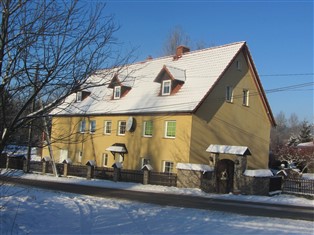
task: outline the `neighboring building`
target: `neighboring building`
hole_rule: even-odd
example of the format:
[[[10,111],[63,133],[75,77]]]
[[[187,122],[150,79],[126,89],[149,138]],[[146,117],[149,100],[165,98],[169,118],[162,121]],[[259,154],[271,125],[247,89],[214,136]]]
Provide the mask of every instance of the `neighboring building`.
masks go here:
[[[123,162],[123,169],[140,169],[145,164],[149,163],[155,171],[171,172],[176,171],[176,163],[186,163],[209,164],[210,155],[206,150],[210,144],[248,146],[252,155],[248,157],[248,169],[268,168],[268,161],[271,127],[275,125],[274,119],[248,48],[245,42],[236,43],[190,52],[188,48],[182,46],[178,47],[176,55],[153,59],[110,70],[103,70],[89,78],[88,85],[94,85],[68,97],[63,104],[52,112],[52,132],[53,152],[56,160],[61,162],[70,157],[75,164],[84,164],[89,160],[94,160],[98,166],[106,166],[110,167],[116,162]],[[233,160],[235,156],[220,156]],[[46,149],[44,156],[49,154]]]

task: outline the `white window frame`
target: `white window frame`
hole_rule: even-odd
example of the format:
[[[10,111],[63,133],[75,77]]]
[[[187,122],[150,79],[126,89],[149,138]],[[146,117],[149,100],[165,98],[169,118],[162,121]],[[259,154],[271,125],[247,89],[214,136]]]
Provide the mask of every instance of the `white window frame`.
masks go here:
[[[82,100],[82,91],[78,91],[77,93],[76,91],[76,102],[81,102]]]
[[[104,167],[108,166],[108,158],[109,158],[107,153],[103,153],[102,158],[102,164]]]
[[[150,159],[148,158],[141,158],[141,169],[144,165],[149,164],[150,164]]]
[[[111,135],[112,129],[112,121],[108,120],[104,121],[104,134],[107,135]]]
[[[164,137],[167,138],[175,138],[176,136],[177,122],[175,120],[171,120],[169,121],[165,121],[165,130]],[[170,123],[175,123],[175,131],[174,135],[168,135],[168,127]]]
[[[148,121],[144,121],[143,126],[143,136],[146,137],[152,137],[153,133],[153,121],[149,120]],[[147,123],[151,123],[151,134],[147,134],[146,132],[147,128]]]
[[[242,104],[245,106],[249,106],[249,90],[247,89],[243,89],[243,97]]]
[[[115,86],[114,89],[114,99],[120,99],[121,97],[121,86]]]
[[[77,154],[77,162],[80,163],[82,162],[83,154],[83,152],[82,151],[78,151]]]
[[[118,130],[117,134],[120,136],[124,136],[126,132],[126,121],[121,121],[123,120],[119,121],[118,122]]]
[[[81,133],[85,133],[86,131],[86,120],[81,120],[79,124],[79,132]]]
[[[232,103],[233,101],[233,87],[231,86],[227,86],[226,89],[226,101]]]
[[[170,95],[171,91],[171,80],[164,80],[162,83],[162,94],[163,96],[168,95]],[[167,88],[167,92],[166,90]]]
[[[90,134],[95,134],[96,130],[96,120],[90,120],[89,123],[89,130]]]
[[[171,161],[163,161],[163,172],[166,173],[173,173],[174,165],[175,164]]]

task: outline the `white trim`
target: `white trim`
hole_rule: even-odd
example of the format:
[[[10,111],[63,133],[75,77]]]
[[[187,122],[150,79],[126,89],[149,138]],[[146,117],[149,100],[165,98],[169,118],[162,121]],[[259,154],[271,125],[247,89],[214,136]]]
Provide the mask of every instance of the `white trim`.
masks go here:
[[[114,94],[113,98],[116,99],[120,99],[121,97],[121,86],[115,86],[114,89]]]
[[[143,137],[152,137],[153,133],[153,121],[151,120],[146,120],[148,121],[144,121],[143,126]],[[152,124],[152,134],[151,135],[147,135],[145,134],[146,126],[147,122],[151,122]]]
[[[177,124],[176,120],[167,120],[169,121],[165,121],[165,128],[164,137],[167,138],[172,138],[172,139],[176,137],[177,128]],[[167,134],[168,130],[167,132],[168,128],[168,123],[171,123],[169,122],[174,122],[175,124],[175,131],[174,136],[168,136]]]
[[[86,120],[81,120],[79,123],[79,132],[81,133],[85,133],[86,131]],[[83,124],[84,122],[84,126]]]
[[[76,91],[76,102],[81,102],[82,100],[82,91],[78,91],[77,93]]]
[[[112,131],[112,121],[110,120],[106,120],[104,121],[104,125],[103,134],[106,135],[111,135]],[[106,132],[108,131],[107,127],[107,123],[108,125],[110,122],[110,132]]]
[[[243,89],[243,90],[242,105],[247,106],[249,106],[249,90],[247,89]]]
[[[169,161],[165,160],[164,162],[163,160],[163,172],[166,173],[173,173],[174,165],[175,164],[171,161]],[[166,163],[170,163],[169,170],[170,168],[170,171],[166,171]]]
[[[170,95],[171,91],[171,80],[164,80],[162,83],[162,96],[169,95]],[[167,88],[169,88],[169,92],[165,92],[165,88],[169,87]],[[169,85],[170,86],[167,85],[168,83]]]
[[[89,130],[90,134],[95,134],[96,130],[96,120],[90,120],[89,123]],[[94,127],[92,126],[93,122],[95,124]]]
[[[231,86],[227,86],[226,89],[226,101],[232,103],[233,101],[233,87]]]
[[[121,120],[119,121],[118,122],[118,128],[117,135],[122,136],[124,136],[126,132],[126,122],[127,121]],[[125,123],[124,126],[124,133],[121,133],[122,122],[124,122]]]

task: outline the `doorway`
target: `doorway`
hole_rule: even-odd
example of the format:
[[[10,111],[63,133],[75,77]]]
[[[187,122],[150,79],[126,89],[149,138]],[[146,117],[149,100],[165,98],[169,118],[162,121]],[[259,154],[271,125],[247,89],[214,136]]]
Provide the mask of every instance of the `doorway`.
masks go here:
[[[233,191],[233,187],[234,169],[234,163],[232,160],[226,159],[222,159],[217,162],[216,171],[216,187],[217,193],[224,194],[226,194]]]

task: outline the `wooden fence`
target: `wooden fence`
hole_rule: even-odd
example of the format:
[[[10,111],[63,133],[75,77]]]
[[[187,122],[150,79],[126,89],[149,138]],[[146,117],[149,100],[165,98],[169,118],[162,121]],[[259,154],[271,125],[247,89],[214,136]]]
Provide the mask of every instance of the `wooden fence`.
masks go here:
[[[168,186],[176,186],[177,178],[177,174],[172,173],[172,174],[160,172],[150,172],[149,176],[150,175],[148,183],[150,184]],[[143,171],[135,170],[119,169],[118,181],[126,182],[143,183],[144,177]],[[92,167],[91,178],[98,179],[110,180],[114,180],[114,168],[100,167]],[[25,160],[22,158],[12,158],[0,157],[0,168],[6,168],[23,170],[23,165]],[[80,177],[89,178],[88,173],[88,166],[82,165],[75,165],[67,164],[67,176],[73,176]],[[52,166],[51,162],[46,162],[44,165],[44,162],[32,161],[30,163],[30,171],[35,172],[46,174],[53,174]],[[60,175],[64,175],[65,171],[65,164],[60,163],[56,163],[57,173]],[[46,169],[43,168],[46,165]]]
[[[281,188],[283,193],[291,193],[301,195],[307,195],[314,196],[314,180],[296,179],[287,178],[282,180],[278,177],[274,177],[270,179],[269,187],[269,191],[275,191]],[[155,172],[149,171],[148,184],[156,185],[171,186],[176,187],[178,178],[176,173],[169,173]],[[119,169],[119,181],[128,182],[143,183],[144,177],[143,171],[133,170]],[[91,178],[109,180],[114,180],[115,168],[99,167],[92,167],[92,174]],[[23,158],[7,158],[0,155],[0,168],[6,168],[23,170]],[[67,175],[88,178],[88,166],[80,165],[73,165],[67,164]],[[43,162],[38,162],[30,161],[30,170],[34,172],[45,173],[53,173],[51,163],[47,162],[47,166],[45,170],[43,170],[44,165]],[[206,191],[213,192],[213,185],[211,185],[212,181],[206,177],[202,180],[200,188]],[[65,171],[65,164],[58,163],[56,166],[59,175],[63,175]]]

